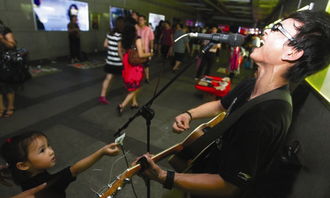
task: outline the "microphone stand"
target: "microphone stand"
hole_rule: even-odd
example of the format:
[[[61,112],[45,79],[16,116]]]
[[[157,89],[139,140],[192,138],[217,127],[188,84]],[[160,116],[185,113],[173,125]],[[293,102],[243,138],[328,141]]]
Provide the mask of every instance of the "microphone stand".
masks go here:
[[[141,116],[146,120],[147,134],[147,152],[150,152],[150,131],[151,121],[153,118],[155,114],[154,110],[151,107],[151,106],[155,100],[160,95],[179,77],[190,67],[190,65],[194,63],[194,59],[190,59],[185,65],[181,71],[180,71],[165,85],[145,104],[132,116],[129,118],[127,122],[123,124],[123,126],[118,129],[114,136],[116,138],[122,135],[122,131],[127,128],[132,121],[139,116]],[[215,43],[211,42],[210,42],[201,50],[203,51],[199,55],[206,53]],[[150,179],[146,179],[147,193],[147,198],[150,198]],[[126,164],[128,164],[128,162],[125,154],[123,145],[121,145],[124,156],[125,156]]]

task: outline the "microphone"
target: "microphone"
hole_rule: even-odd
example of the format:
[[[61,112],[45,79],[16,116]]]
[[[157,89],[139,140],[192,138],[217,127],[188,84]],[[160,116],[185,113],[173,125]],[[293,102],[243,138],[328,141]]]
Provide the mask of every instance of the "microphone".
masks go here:
[[[239,46],[243,45],[245,38],[243,35],[235,33],[236,34],[226,34],[218,33],[212,34],[194,33],[188,33],[189,37],[202,39],[209,40],[214,43],[226,43],[232,46]]]

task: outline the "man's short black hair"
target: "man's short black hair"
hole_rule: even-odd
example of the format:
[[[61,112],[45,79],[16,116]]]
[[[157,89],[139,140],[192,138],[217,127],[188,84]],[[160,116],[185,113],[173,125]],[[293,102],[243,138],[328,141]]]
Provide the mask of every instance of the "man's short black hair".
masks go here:
[[[146,16],[141,14],[142,15],[138,15],[138,17],[143,17],[146,21]]]
[[[167,20],[166,20],[162,23],[167,24],[171,26],[171,23]]]
[[[182,23],[179,23],[175,25],[179,26],[181,29],[184,27]]]
[[[208,27],[211,29],[212,28],[218,28],[218,25],[216,24],[212,24]]]
[[[293,19],[302,23],[303,25],[296,28],[298,32],[295,37],[296,41],[292,41],[288,44],[298,50],[303,50],[304,52],[303,56],[294,62],[294,66],[289,69],[285,76],[289,81],[294,82],[298,82],[306,77],[319,71],[325,68],[330,62],[330,14],[324,11],[320,11],[316,12],[307,10],[308,11],[304,11],[296,12],[285,18],[288,19]]]

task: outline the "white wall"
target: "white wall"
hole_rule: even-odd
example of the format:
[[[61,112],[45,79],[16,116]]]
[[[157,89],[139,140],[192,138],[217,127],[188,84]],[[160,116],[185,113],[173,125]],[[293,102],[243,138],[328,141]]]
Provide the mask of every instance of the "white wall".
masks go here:
[[[0,0],[0,18],[5,24],[11,28],[18,43],[18,47],[23,47],[29,49],[29,56],[30,60],[45,59],[50,59],[56,57],[65,56],[69,55],[68,38],[67,32],[55,32],[35,31],[31,0]],[[103,41],[108,30],[109,18],[109,6],[122,7],[135,10],[147,16],[149,12],[164,14],[166,18],[171,20],[174,17],[185,19],[193,17],[187,10],[187,8],[182,8],[173,0],[81,0],[89,3],[89,13],[102,13],[99,28],[99,30],[91,30],[87,32],[81,32],[81,43],[82,51],[89,53],[95,50],[103,50]]]

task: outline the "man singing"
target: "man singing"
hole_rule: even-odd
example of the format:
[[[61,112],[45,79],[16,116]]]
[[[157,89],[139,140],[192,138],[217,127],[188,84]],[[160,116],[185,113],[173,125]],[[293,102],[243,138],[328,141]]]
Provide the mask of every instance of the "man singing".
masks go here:
[[[261,190],[267,176],[267,168],[270,164],[275,154],[284,143],[287,131],[291,123],[292,108],[290,103],[282,100],[266,100],[252,107],[241,116],[236,123],[229,128],[216,142],[202,161],[192,167],[192,173],[175,173],[163,170],[152,161],[149,154],[144,155],[147,159],[150,167],[142,173],[151,179],[163,184],[168,188],[174,187],[191,194],[192,197],[236,197],[253,198],[266,196]],[[280,90],[289,93],[288,86],[290,82],[298,82],[310,75],[324,68],[329,64],[330,50],[330,14],[323,12],[301,11],[292,14],[280,22],[273,25],[271,29],[266,29],[262,38],[263,45],[252,52],[251,57],[258,66],[256,78],[242,82],[225,97],[221,100],[207,103],[199,106],[177,116],[173,125],[174,131],[178,133],[188,130],[192,120],[214,116],[223,111],[227,111],[230,105],[232,107],[230,112],[235,112],[244,104],[273,91]],[[232,102],[237,98],[236,103]]]

